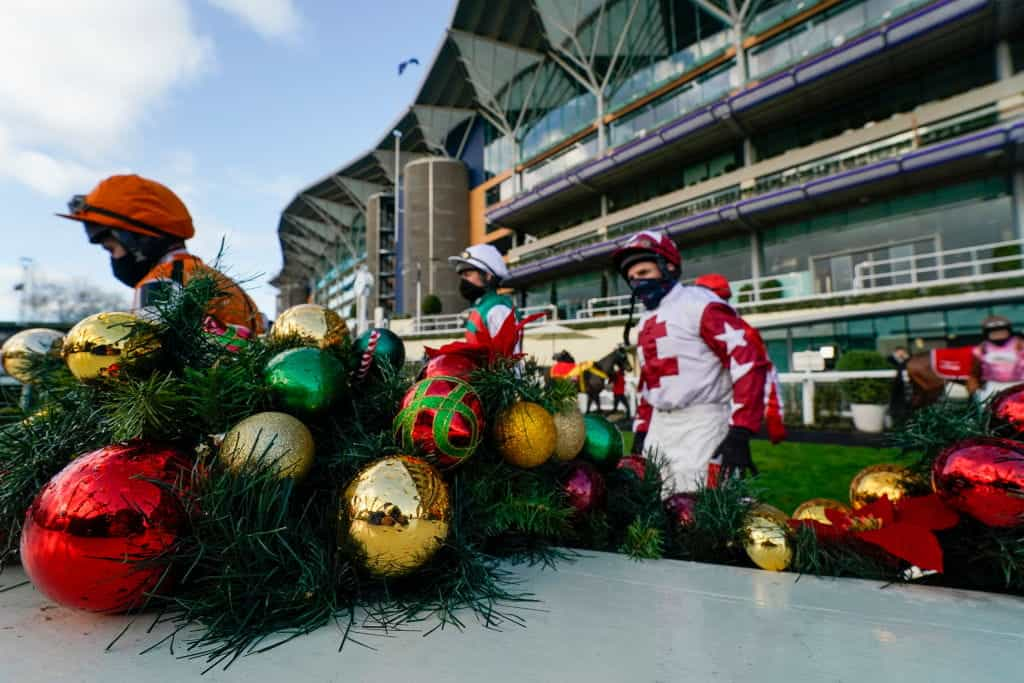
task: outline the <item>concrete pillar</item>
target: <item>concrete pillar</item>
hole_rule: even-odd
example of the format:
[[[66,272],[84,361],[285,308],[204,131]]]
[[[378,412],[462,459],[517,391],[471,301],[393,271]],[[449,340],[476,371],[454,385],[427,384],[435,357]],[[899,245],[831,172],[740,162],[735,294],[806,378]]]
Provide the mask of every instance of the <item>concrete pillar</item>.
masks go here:
[[[753,293],[755,302],[760,300],[760,281],[763,271],[763,250],[759,232],[755,229],[750,233],[751,270],[753,285]]]
[[[1005,80],[1013,76],[1014,70],[1012,55],[1009,43],[1005,39],[999,41],[996,45],[996,66],[997,78],[1000,80]]]
[[[751,139],[748,137],[744,137],[742,150],[743,158],[743,166],[750,166],[757,162],[756,154],[756,150]]]
[[[1012,189],[1014,221],[1015,235],[1016,239],[1024,239],[1024,169],[1015,166],[1012,172]]]

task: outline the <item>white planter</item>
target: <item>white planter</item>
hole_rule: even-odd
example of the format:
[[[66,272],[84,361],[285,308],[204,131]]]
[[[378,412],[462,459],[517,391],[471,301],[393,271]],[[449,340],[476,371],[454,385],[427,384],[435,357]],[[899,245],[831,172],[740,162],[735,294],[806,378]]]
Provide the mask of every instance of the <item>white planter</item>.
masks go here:
[[[887,408],[885,405],[863,404],[851,404],[851,410],[854,424],[857,430],[864,432],[875,433],[879,433],[883,431]]]

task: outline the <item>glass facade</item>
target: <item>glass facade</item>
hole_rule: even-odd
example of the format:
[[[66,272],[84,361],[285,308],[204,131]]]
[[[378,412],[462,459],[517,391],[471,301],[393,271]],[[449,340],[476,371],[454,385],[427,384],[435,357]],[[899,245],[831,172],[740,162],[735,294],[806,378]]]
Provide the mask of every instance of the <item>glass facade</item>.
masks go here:
[[[789,372],[792,353],[800,351],[815,351],[824,346],[837,346],[840,354],[844,351],[858,349],[872,349],[886,354],[899,347],[903,347],[915,353],[937,348],[973,345],[981,341],[981,321],[990,314],[1008,317],[1016,328],[1024,327],[1024,303],[999,303],[957,307],[944,310],[933,310],[872,316],[794,326],[764,328],[760,330],[765,341],[772,361],[781,372]]]
[[[875,202],[871,204],[815,216],[807,220],[771,228],[762,233],[766,276],[778,276],[807,271],[811,275],[805,295],[853,289],[856,266],[870,259],[878,261],[1009,240],[1015,238],[1012,205],[1007,178],[999,177],[980,180]],[[903,283],[907,275],[895,267],[891,273],[874,268],[872,287]],[[926,260],[916,259],[925,270],[916,276],[921,281],[935,280],[943,276],[961,276],[968,273],[941,273]]]

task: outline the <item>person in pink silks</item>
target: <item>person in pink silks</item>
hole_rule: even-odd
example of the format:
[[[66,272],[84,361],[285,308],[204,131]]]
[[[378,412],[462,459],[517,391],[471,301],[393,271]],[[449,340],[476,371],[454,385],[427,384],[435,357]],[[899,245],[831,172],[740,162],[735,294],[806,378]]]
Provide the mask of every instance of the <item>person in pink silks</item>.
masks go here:
[[[984,340],[973,349],[973,363],[971,373],[967,381],[967,390],[976,400],[983,401],[1002,389],[1024,382],[1024,340],[1014,334],[1009,320],[1002,316],[990,316],[983,321],[982,326]]]

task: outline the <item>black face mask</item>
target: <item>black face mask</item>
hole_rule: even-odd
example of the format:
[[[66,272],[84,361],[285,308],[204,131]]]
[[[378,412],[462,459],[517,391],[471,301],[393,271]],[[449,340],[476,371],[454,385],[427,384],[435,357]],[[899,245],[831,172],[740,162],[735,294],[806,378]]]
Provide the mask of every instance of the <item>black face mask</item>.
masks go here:
[[[469,302],[474,302],[485,294],[487,290],[486,287],[479,286],[465,279],[460,280],[459,289],[460,295]]]
[[[648,310],[653,310],[657,308],[661,301],[675,285],[676,281],[666,278],[649,278],[645,279],[633,279],[629,284],[634,295],[644,306]]]
[[[111,257],[110,261],[113,274],[118,280],[130,287],[135,287],[156,264],[156,260],[147,259],[137,260],[133,254],[130,252],[119,258]]]

